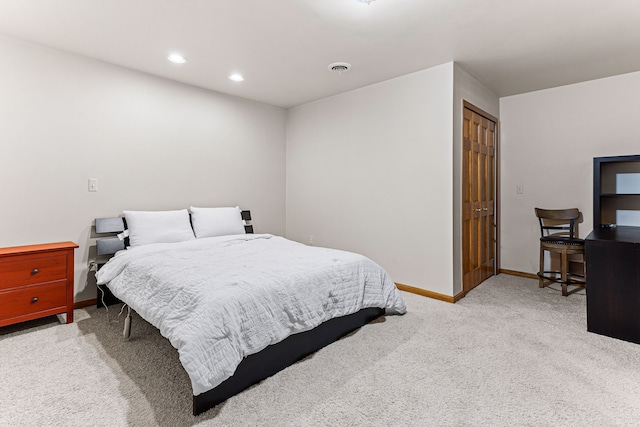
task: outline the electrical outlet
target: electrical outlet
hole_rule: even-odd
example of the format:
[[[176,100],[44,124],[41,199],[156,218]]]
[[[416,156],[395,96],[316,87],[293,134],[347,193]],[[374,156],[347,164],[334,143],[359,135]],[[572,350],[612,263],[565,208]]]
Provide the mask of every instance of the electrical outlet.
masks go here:
[[[516,193],[519,194],[523,194],[523,184],[516,184]]]
[[[312,246],[313,246],[313,235],[309,235],[309,245]]]

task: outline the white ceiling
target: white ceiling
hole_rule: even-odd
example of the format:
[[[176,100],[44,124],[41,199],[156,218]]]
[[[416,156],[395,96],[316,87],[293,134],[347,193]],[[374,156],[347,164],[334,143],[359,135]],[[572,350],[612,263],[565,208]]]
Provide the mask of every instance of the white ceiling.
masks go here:
[[[640,70],[640,0],[376,0],[369,5],[348,0],[0,0],[0,33],[193,85],[286,108],[455,60],[500,97]],[[352,63],[352,71],[340,74],[328,72],[327,65],[338,60]],[[176,65],[166,61],[166,54],[179,51],[190,60],[186,65]],[[241,72],[246,80],[235,84],[226,77],[233,72]]]

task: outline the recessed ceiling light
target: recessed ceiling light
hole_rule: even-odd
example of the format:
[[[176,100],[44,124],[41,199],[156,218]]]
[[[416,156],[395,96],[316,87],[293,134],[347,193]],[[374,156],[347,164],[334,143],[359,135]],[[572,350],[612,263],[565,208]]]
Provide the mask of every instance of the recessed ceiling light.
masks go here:
[[[235,73],[228,76],[229,79],[236,82],[240,82],[244,80],[243,76],[237,73]]]
[[[169,55],[168,54],[167,58],[169,61],[177,64],[183,64],[187,62],[187,58],[179,54],[173,53]]]
[[[356,0],[361,3],[367,3],[365,4],[370,5],[371,1],[372,2],[376,0]]]

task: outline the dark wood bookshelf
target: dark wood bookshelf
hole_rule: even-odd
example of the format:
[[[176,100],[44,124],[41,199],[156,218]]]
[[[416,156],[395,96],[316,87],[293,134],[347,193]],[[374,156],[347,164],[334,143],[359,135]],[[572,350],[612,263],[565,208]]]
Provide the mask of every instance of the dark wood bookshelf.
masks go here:
[[[588,331],[640,344],[640,223],[636,224],[635,210],[640,218],[640,180],[635,177],[627,177],[626,182],[618,175],[631,174],[640,174],[640,155],[631,155],[594,158],[593,184],[593,230],[585,240],[586,261],[587,327]],[[621,221],[620,211],[630,211],[631,220]]]
[[[622,193],[618,191],[616,182],[618,174],[640,174],[640,155],[627,155],[623,156],[595,157],[593,161],[593,229],[600,229],[602,225],[616,225],[617,221],[617,211],[621,210],[640,211],[640,188],[635,193]]]

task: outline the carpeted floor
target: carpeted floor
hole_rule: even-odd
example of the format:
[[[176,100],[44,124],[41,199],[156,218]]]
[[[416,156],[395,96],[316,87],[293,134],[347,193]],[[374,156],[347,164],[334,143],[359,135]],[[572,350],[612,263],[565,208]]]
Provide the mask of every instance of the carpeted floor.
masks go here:
[[[551,289],[539,289],[536,281],[502,274],[488,280],[454,305],[403,292],[409,311],[405,316],[390,316],[367,326],[198,417],[191,416],[191,387],[174,350],[155,328],[135,317],[131,341],[121,340],[122,319],[108,323],[104,309],[76,310],[76,323],[60,324],[56,317],[0,328],[0,426],[231,426],[235,425],[296,426],[640,426],[640,346],[586,332],[585,295],[576,294],[566,297]]]

